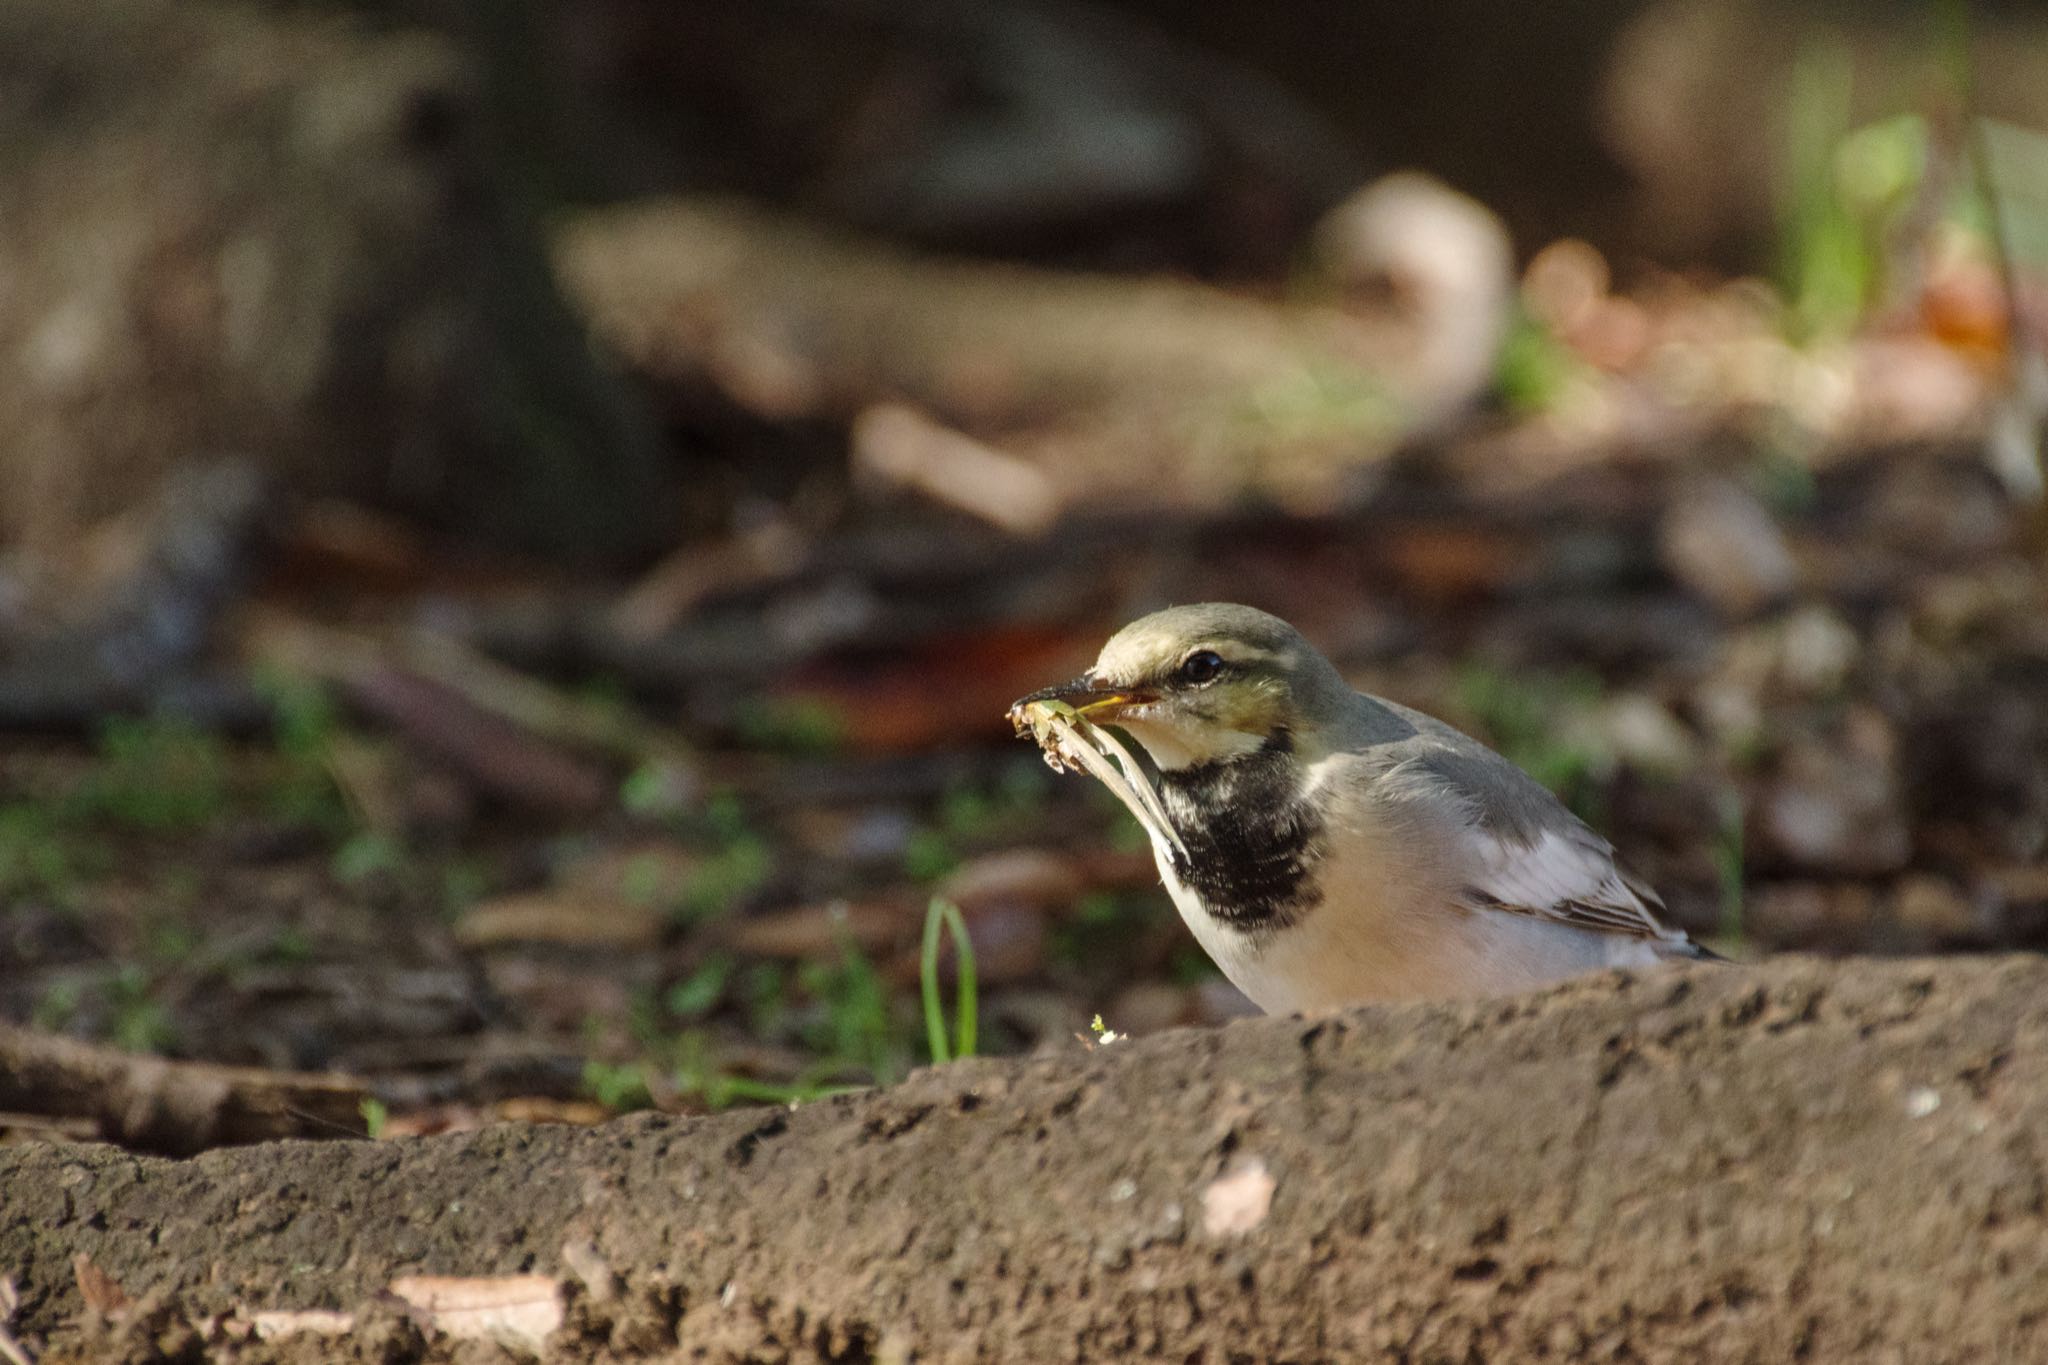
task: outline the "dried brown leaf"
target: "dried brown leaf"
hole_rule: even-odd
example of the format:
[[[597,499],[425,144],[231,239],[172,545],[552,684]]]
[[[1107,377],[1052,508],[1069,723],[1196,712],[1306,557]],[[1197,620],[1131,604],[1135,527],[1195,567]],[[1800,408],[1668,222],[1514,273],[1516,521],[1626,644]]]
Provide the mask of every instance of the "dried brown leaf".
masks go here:
[[[73,1257],[74,1276],[81,1296],[87,1309],[98,1316],[112,1318],[130,1309],[132,1300],[122,1286],[112,1277],[97,1267],[86,1253],[81,1252]]]
[[[468,948],[488,948],[513,943],[541,943],[576,946],[630,949],[651,946],[660,939],[665,919],[657,909],[619,897],[564,891],[544,891],[498,897],[475,905],[461,916],[454,928],[455,941]]]
[[[1066,910],[1089,888],[1078,860],[1071,855],[1047,849],[1021,848],[993,852],[969,860],[945,878],[936,893],[971,912],[986,906],[1006,904]]]
[[[392,1281],[388,1291],[414,1309],[428,1329],[461,1339],[489,1339],[539,1350],[563,1320],[564,1308],[560,1287],[554,1279],[539,1274],[496,1277],[405,1276]]]
[[[742,919],[717,922],[708,931],[720,946],[748,956],[793,959],[821,958],[836,954],[843,941],[870,952],[911,938],[922,919],[922,910],[907,902],[836,902],[802,906]]]
[[[248,1315],[246,1319],[257,1338],[267,1340],[297,1335],[342,1336],[355,1328],[355,1314],[343,1311],[313,1309],[309,1310],[266,1310]]]

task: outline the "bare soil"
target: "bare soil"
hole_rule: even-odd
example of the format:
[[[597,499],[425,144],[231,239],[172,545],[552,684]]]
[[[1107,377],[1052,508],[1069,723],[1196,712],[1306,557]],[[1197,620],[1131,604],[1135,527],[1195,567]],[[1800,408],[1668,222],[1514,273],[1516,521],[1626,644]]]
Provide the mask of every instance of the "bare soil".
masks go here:
[[[420,1360],[478,1359],[499,1349],[432,1338],[388,1306],[368,1309],[348,1338],[209,1345],[210,1315],[265,1308],[357,1307],[399,1274],[560,1276],[570,1304],[544,1355],[559,1360],[1569,1360],[2026,1359],[2048,1352],[2048,1278],[2040,1275],[2048,965],[2033,957],[1875,963],[1801,960],[1592,980],[1516,1001],[1359,1011],[1326,1019],[1261,1019],[1010,1063],[972,1062],[920,1073],[894,1090],[690,1119],[642,1114],[596,1128],[516,1126],[399,1142],[266,1144],[172,1162],[94,1146],[24,1146],[0,1151],[0,1261],[21,1276],[24,1333],[49,1335],[50,1359]],[[81,1252],[139,1302],[124,1314],[83,1314],[72,1261]]]

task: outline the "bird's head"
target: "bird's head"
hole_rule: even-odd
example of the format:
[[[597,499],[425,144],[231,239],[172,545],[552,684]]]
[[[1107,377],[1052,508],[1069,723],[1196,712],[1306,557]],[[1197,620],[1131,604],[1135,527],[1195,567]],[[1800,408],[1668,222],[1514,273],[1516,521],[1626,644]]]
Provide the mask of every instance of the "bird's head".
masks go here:
[[[1250,607],[1232,604],[1204,604],[1167,609],[1134,621],[1109,639],[1093,667],[1081,677],[1023,697],[1016,705],[1048,700],[1065,702],[1093,723],[1120,727],[1140,743],[1160,770],[1169,772],[1276,750],[1289,751],[1314,737],[1320,721],[1349,692],[1336,670],[1285,621]]]

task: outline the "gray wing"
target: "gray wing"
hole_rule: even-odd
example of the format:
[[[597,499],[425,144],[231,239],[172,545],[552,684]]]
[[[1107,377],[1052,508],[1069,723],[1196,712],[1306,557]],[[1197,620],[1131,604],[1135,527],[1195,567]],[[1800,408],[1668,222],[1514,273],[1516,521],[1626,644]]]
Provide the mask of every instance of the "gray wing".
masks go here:
[[[1460,862],[1457,871],[1467,903],[1476,908],[1530,916],[1588,930],[1656,940],[1681,953],[1700,953],[1681,932],[1660,921],[1663,903],[1653,890],[1621,868],[1611,845],[1571,813],[1556,797],[1510,762],[1440,722],[1406,739],[1378,747],[1377,794],[1444,835],[1448,852]]]

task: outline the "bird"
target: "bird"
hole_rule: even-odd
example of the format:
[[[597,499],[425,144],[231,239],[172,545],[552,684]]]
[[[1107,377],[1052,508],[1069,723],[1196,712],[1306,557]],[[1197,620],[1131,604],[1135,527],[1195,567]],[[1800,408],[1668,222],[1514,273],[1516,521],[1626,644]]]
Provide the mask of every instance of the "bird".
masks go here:
[[[1027,717],[1033,704],[1063,704],[1091,725],[1113,727],[1138,743],[1151,802],[1118,793],[1151,834],[1159,874],[1184,922],[1230,982],[1267,1013],[1309,1012],[1362,1003],[1512,995],[1597,969],[1720,958],[1665,921],[1658,894],[1620,866],[1614,847],[1511,761],[1434,716],[1351,688],[1335,666],[1286,621],[1250,606],[1211,603],[1177,606],[1142,617],[1112,635],[1087,673],[1019,699],[1010,717]]]

